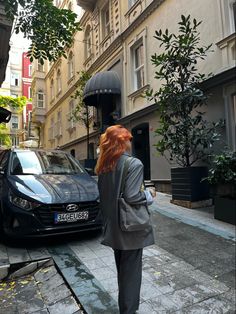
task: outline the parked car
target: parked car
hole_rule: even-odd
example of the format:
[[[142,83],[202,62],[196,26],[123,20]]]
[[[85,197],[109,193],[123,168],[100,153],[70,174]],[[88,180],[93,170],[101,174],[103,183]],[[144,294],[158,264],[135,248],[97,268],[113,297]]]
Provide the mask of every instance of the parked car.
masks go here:
[[[92,178],[80,164],[80,163],[69,154],[65,152],[57,150],[54,151],[38,150],[9,149],[0,151],[0,227],[2,232],[8,236],[21,236],[25,237],[40,236],[45,236],[66,233],[72,233],[80,231],[101,229],[102,224],[101,215],[99,208],[99,195],[96,181]]]

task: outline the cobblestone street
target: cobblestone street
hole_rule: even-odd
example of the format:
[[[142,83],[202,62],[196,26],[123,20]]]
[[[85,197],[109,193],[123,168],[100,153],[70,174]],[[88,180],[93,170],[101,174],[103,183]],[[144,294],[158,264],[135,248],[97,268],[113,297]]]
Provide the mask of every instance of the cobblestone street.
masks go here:
[[[235,242],[186,223],[159,213],[160,207],[164,210],[164,204],[160,201],[161,206],[157,203],[152,207],[156,234],[156,245],[144,249],[143,264],[143,276],[139,314],[150,313],[235,313]],[[115,264],[112,249],[100,245],[100,234],[85,234],[66,238],[59,238],[48,241],[35,241],[38,243],[28,243],[24,247],[13,247],[1,245],[0,261],[2,275],[4,267],[11,266],[21,263],[36,261],[49,258],[52,264],[45,272],[41,269],[33,272],[34,281],[24,287],[22,292],[17,291],[20,287],[14,284],[15,300],[13,308],[15,313],[64,313],[68,314],[77,313],[82,313],[79,307],[79,301],[87,313],[118,313],[117,304],[117,285]],[[13,294],[10,282],[4,289]],[[31,293],[25,294],[26,289],[31,289]],[[22,303],[27,310],[22,311]],[[27,301],[30,306],[26,307]],[[7,313],[1,309],[2,313]]]

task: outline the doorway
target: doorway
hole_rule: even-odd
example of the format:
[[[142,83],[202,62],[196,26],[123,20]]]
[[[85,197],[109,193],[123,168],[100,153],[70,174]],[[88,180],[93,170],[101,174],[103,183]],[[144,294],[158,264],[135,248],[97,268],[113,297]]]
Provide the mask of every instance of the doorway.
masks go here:
[[[146,180],[150,180],[150,151],[149,130],[149,123],[144,123],[139,125],[132,129],[133,140],[132,143],[132,149],[134,157],[135,157],[141,160],[144,166],[144,179]]]

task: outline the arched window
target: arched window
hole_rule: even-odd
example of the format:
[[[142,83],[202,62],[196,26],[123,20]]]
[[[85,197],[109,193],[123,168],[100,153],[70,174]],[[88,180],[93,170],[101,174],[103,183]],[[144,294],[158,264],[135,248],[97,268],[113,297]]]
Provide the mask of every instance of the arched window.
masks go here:
[[[60,92],[62,88],[61,76],[61,72],[60,69],[58,69],[57,74],[57,93],[61,93]]]
[[[51,100],[53,100],[55,96],[54,89],[54,81],[55,80],[51,79],[50,86],[50,94]]]
[[[44,108],[44,94],[43,90],[38,90],[37,97],[37,107],[40,108]]]
[[[86,29],[85,34],[84,40],[85,44],[85,57],[86,59],[91,55],[92,51],[92,44],[91,33],[91,29],[89,25]]]
[[[72,78],[74,74],[74,57],[72,51],[69,53],[68,62],[68,79]]]

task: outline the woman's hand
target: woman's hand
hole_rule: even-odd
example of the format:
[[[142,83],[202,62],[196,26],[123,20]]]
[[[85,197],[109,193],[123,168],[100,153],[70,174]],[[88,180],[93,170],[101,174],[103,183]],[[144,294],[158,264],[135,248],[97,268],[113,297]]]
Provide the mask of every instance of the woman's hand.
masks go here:
[[[154,199],[156,196],[156,192],[155,188],[148,188],[148,189]]]

